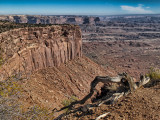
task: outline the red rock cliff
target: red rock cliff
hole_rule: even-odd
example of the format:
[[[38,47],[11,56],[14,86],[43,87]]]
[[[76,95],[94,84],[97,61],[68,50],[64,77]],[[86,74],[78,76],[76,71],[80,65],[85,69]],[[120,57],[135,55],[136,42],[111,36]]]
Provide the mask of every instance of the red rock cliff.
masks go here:
[[[49,27],[27,28],[16,29],[11,31],[5,32],[0,34],[0,38],[1,50],[5,63],[4,64],[0,69],[1,74],[2,76],[0,77],[3,77],[5,73],[9,74],[9,75],[15,72],[27,73],[31,73],[33,71],[45,68],[47,67],[58,66],[62,63],[66,63],[66,62],[75,58],[76,57],[81,57],[82,55],[82,45],[81,32],[79,27],[74,25],[54,25]]]

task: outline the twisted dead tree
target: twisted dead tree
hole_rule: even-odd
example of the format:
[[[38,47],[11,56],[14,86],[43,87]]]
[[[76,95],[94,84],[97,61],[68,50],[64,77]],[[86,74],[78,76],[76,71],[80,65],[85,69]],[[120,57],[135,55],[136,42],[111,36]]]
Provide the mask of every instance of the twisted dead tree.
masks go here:
[[[138,88],[146,84],[150,81],[150,78],[142,75],[141,74],[139,82],[135,82],[135,79],[127,74],[128,73],[121,73],[123,74],[118,74],[118,76],[117,77],[101,76],[96,76],[94,80],[91,82],[90,87],[90,93],[87,95],[81,100],[73,102],[69,105],[64,107],[59,110],[54,109],[52,110],[58,112],[63,110],[67,108],[72,109],[74,105],[79,104],[83,104],[93,95],[96,90],[96,88],[97,84],[101,82],[102,83],[106,84],[107,83],[115,83],[119,85],[119,87],[113,92],[108,91],[108,93],[104,95],[106,96],[101,97],[101,99],[95,104],[88,105],[84,106],[86,109],[90,109],[88,108],[94,106],[99,106],[103,104],[109,102],[107,101],[111,101],[111,103],[115,102],[117,100],[121,97],[127,95],[129,93],[133,92]]]

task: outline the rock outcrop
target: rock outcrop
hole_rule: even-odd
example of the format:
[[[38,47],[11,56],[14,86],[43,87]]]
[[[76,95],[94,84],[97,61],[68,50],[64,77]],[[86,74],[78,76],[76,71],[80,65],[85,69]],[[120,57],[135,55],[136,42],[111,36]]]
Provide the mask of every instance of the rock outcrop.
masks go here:
[[[0,36],[0,40],[1,50],[2,56],[4,63],[0,68],[1,77],[3,77],[7,75],[10,75],[14,73],[29,74],[34,71],[37,70],[49,67],[57,66],[58,67],[61,63],[65,63],[75,58],[76,57],[81,57],[82,55],[82,45],[81,32],[79,27],[74,25],[52,25],[54,26],[47,27],[43,27],[23,28],[17,29],[6,32],[1,33]]]

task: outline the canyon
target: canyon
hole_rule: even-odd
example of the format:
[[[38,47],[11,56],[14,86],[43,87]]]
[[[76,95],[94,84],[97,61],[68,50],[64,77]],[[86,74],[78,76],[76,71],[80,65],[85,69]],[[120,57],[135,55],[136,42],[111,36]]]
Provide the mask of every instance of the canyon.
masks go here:
[[[114,76],[124,71],[135,77],[139,81],[139,74],[146,74],[152,68],[159,68],[160,52],[159,53],[160,45],[159,38],[160,34],[159,15],[122,16],[97,16],[99,17],[91,16],[37,16],[15,15],[9,16],[0,16],[0,20],[13,21],[19,23],[23,23],[22,26],[15,29],[6,30],[0,34],[1,55],[4,60],[0,68],[1,78],[2,79],[9,75],[17,73],[20,74],[17,76],[23,76],[23,80],[18,81],[23,87],[23,93],[25,97],[19,98],[27,108],[36,104],[50,109],[62,107],[62,101],[71,98],[71,96],[75,96],[81,99],[89,92],[90,82],[97,76]],[[107,110],[115,111],[105,119],[136,119],[140,118],[145,119],[159,119],[159,85],[152,88],[143,88],[134,94],[129,95],[127,98],[123,98],[114,105],[112,106],[104,106],[94,109],[94,113],[92,114],[77,117],[73,114],[66,119],[93,119]],[[34,27],[24,28],[25,23],[31,23],[38,26]],[[49,25],[51,24],[64,24],[62,25]],[[154,111],[154,114],[150,112],[150,110]],[[68,24],[76,24],[74,25],[66,25]],[[101,85],[97,87],[100,89]]]
[[[51,25],[53,26],[41,27],[20,28],[0,33],[1,58],[3,58],[4,63],[1,63],[0,72],[1,81],[11,76],[15,76],[15,79],[21,79],[19,82],[23,89],[22,88],[23,97],[19,98],[26,108],[36,104],[51,109],[62,106],[62,101],[69,98],[74,95],[80,99],[84,96],[86,92],[89,92],[88,88],[93,78],[97,75],[104,75],[107,73],[111,75],[115,74],[114,70],[110,71],[107,71],[86,57],[82,55],[82,36],[81,31],[79,26],[75,25]]]

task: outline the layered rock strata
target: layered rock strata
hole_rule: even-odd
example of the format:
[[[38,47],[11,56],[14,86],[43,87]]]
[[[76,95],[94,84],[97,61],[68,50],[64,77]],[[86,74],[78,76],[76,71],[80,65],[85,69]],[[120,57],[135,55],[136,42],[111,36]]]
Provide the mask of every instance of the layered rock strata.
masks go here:
[[[0,68],[1,78],[7,75],[10,75],[14,73],[23,73],[28,74],[36,70],[54,66],[58,67],[61,63],[65,63],[70,60],[74,59],[76,57],[81,57],[82,55],[82,45],[81,32],[79,27],[74,25],[52,25],[54,26],[47,27],[43,27],[23,28],[17,29],[2,33],[0,35],[1,54],[4,62],[3,64]]]
[[[66,15],[62,16],[48,16],[32,15],[8,15],[4,16],[6,15],[1,15],[0,18],[0,20],[5,20],[14,22],[18,23],[22,23],[37,24],[75,24],[79,25],[84,24],[95,24],[100,21],[100,18],[98,17],[82,16],[64,16]]]

